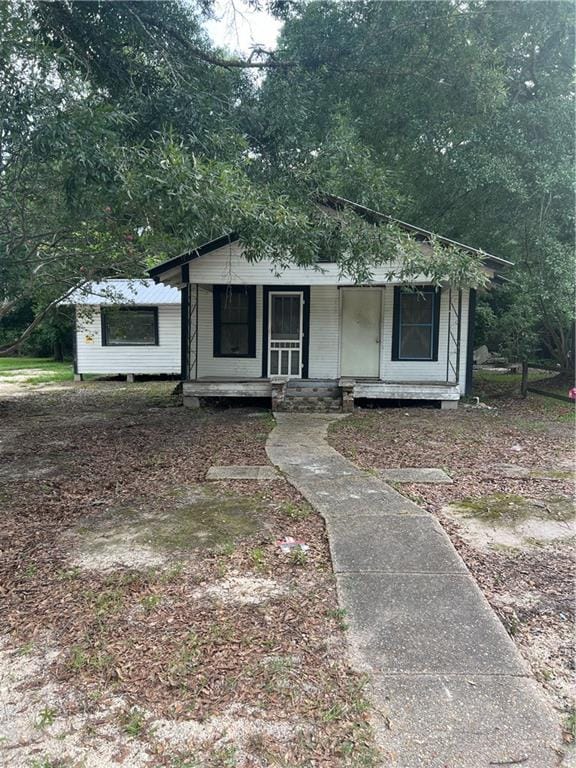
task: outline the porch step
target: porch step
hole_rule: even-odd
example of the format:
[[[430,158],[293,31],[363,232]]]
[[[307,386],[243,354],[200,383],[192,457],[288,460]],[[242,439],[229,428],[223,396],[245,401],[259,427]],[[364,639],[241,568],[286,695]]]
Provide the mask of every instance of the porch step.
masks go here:
[[[304,396],[288,397],[287,395],[282,403],[278,405],[278,410],[289,412],[340,412],[342,409],[341,399],[331,396]]]
[[[341,395],[341,391],[337,382],[329,380],[294,380],[287,381],[285,393],[286,398],[330,398],[339,399]]]

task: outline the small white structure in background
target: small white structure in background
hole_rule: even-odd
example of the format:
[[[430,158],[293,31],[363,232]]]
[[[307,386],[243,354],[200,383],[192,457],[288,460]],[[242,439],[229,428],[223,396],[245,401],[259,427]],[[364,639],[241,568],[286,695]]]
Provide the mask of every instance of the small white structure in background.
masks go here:
[[[180,317],[180,290],[168,286],[156,284],[153,280],[133,279],[110,279],[83,287],[69,297],[67,303],[75,305],[76,313],[75,352],[74,366],[75,380],[82,380],[83,374],[122,374],[132,381],[135,374],[157,375],[166,374],[181,374]]]

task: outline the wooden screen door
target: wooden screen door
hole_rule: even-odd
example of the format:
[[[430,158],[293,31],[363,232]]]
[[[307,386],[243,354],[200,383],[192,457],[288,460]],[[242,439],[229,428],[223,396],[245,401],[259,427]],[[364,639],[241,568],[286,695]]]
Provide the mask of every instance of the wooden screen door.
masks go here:
[[[275,292],[271,291],[269,294],[268,343],[268,370],[270,376],[279,376],[287,378],[300,378],[302,373],[303,321],[303,292]]]
[[[381,290],[377,288],[344,288],[342,292],[341,366],[341,375],[351,377],[379,378],[380,355]]]

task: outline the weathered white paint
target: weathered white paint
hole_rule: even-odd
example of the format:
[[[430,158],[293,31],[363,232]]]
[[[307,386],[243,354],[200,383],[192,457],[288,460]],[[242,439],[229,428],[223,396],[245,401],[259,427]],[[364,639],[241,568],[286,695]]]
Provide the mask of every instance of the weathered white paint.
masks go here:
[[[448,332],[449,303],[448,299],[449,293],[447,288],[442,289],[439,328],[438,361],[392,361],[392,340],[393,318],[394,290],[392,286],[384,290],[381,341],[381,355],[380,378],[385,381],[445,381],[447,372]],[[462,311],[460,357],[460,381],[462,392],[465,386],[469,291],[465,290],[462,297]],[[451,319],[455,323],[455,316]]]
[[[342,297],[345,290],[334,285],[321,286],[310,286],[309,378],[336,380],[343,375],[353,375],[347,371],[342,371],[340,357],[340,342],[342,334]],[[392,361],[392,330],[394,291],[392,286],[377,289],[381,295],[382,307],[380,339],[380,359],[379,376],[382,381],[392,383],[398,382],[423,383],[446,381],[447,367],[448,301],[448,290],[443,288],[441,300],[438,361]],[[240,379],[256,379],[262,377],[262,335],[263,327],[262,286],[258,284],[256,294],[257,299],[256,316],[256,358],[213,358],[213,332],[212,291],[211,286],[200,286],[198,294],[198,378],[225,377]],[[468,291],[463,291],[462,307],[459,391],[463,392],[465,388],[468,312]],[[368,295],[374,293],[374,289],[360,289],[355,291]],[[420,391],[419,397],[425,399]]]
[[[197,378],[220,376],[243,378],[259,378],[262,374],[262,301],[263,295],[262,286],[257,286],[256,293],[256,356],[252,358],[216,358],[213,354],[213,295],[212,286],[199,285],[198,298],[198,343]]]
[[[183,397],[271,397],[272,391],[272,385],[270,381],[266,380],[258,380],[238,382],[239,381],[204,381],[203,379],[183,383]]]
[[[458,385],[440,385],[421,383],[394,383],[372,382],[355,382],[354,387],[354,398],[390,399],[442,400],[458,400],[460,396],[460,389]]]
[[[377,288],[342,288],[341,352],[341,376],[370,377],[379,378],[382,289]]]
[[[159,345],[150,346],[133,345],[125,346],[103,346],[102,341],[100,306],[84,307],[77,314],[76,341],[77,369],[79,374],[180,374],[180,306],[175,304],[158,306]]]
[[[355,281],[349,277],[341,275],[337,264],[320,264],[308,267],[301,267],[288,263],[284,267],[265,259],[255,262],[248,262],[242,255],[241,246],[236,242],[189,261],[190,282],[208,285],[215,284],[302,285],[355,285]],[[400,283],[398,279],[390,280],[388,276],[391,269],[399,266],[391,262],[374,267],[371,282],[379,284]],[[165,272],[161,279],[164,284],[179,286],[181,278],[180,267]],[[414,283],[425,283],[430,280],[424,275],[416,277]],[[430,253],[430,246],[421,243],[421,247],[426,253]],[[493,275],[492,271],[486,270],[487,274]]]
[[[309,344],[309,378],[328,379],[335,378],[335,372],[339,371],[340,367],[340,291],[335,284],[328,286],[310,286],[310,321]]]

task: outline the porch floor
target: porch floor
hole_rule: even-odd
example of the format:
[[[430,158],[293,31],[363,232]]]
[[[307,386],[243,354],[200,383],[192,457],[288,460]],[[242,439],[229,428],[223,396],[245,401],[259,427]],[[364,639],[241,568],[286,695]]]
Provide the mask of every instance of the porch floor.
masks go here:
[[[375,379],[343,377],[339,379],[287,379],[285,390],[286,397],[303,395],[314,397],[318,391],[327,388],[333,389],[338,396],[345,394],[349,398],[414,400],[459,401],[461,389],[457,383],[442,381],[391,381],[383,379]],[[279,378],[254,378],[229,376],[209,376],[183,382],[183,392],[185,397],[260,397],[265,398],[272,397],[274,387],[283,380]]]

